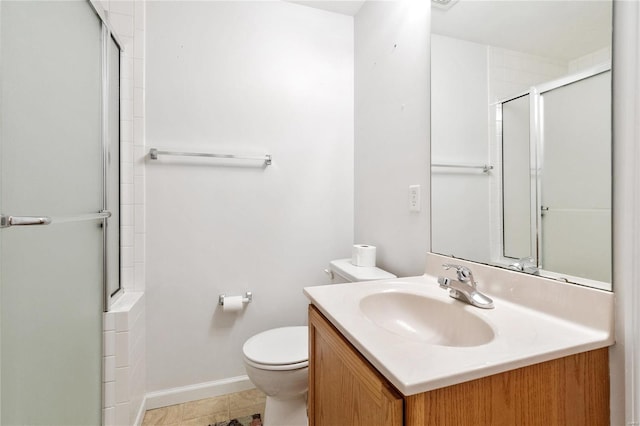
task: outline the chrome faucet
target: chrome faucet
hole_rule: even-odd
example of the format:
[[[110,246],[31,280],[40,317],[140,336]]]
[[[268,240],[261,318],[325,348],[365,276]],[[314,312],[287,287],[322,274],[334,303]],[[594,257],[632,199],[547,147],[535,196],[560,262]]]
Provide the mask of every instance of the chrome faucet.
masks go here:
[[[509,265],[509,268],[518,271],[523,272],[528,274],[537,275],[539,274],[539,269],[536,265],[535,260],[531,257],[525,257],[527,258],[522,258],[515,262]]]
[[[476,287],[476,283],[474,279],[472,271],[466,267],[459,265],[447,264],[443,264],[443,269],[448,270],[452,268],[456,270],[457,276],[457,280],[444,277],[438,277],[438,283],[442,289],[449,289],[449,293],[450,297],[457,299],[477,307],[485,309],[493,309],[494,305],[492,300],[478,291]]]

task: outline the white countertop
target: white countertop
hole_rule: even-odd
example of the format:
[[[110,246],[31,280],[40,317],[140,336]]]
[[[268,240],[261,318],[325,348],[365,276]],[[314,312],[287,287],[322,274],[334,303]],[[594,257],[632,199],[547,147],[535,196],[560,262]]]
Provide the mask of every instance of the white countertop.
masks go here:
[[[421,276],[378,281],[330,285],[304,288],[304,294],[351,343],[403,394],[407,396],[598,348],[613,345],[613,294],[562,283],[547,283],[540,290],[545,289],[544,300],[558,300],[558,308],[548,307],[538,310],[497,295],[478,287],[495,302],[495,309],[482,309],[468,305],[449,297],[447,292],[438,286],[436,276]],[[424,296],[457,306],[482,319],[492,327],[495,337],[488,343],[478,346],[456,347],[436,345],[408,338],[379,327],[360,310],[359,303],[364,296],[381,292],[400,292]],[[540,280],[540,278],[517,274],[515,281]],[[507,287],[502,295],[523,293]],[[567,311],[567,306],[576,311],[574,315]],[[594,301],[603,306],[594,309]],[[549,291],[558,293],[550,297]],[[518,281],[519,286],[528,285]]]

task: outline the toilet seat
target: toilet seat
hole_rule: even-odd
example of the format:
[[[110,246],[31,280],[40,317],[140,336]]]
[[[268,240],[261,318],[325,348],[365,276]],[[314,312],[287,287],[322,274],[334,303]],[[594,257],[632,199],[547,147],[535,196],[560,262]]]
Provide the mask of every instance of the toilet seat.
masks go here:
[[[276,371],[290,370],[294,370],[308,367],[308,360],[300,363],[275,365],[263,364],[253,362],[245,357],[245,363],[255,368],[263,370]]]
[[[293,370],[308,367],[308,326],[299,326],[297,327],[285,327],[268,330],[258,334],[248,339],[243,346],[243,355],[247,364],[259,369],[268,370]]]

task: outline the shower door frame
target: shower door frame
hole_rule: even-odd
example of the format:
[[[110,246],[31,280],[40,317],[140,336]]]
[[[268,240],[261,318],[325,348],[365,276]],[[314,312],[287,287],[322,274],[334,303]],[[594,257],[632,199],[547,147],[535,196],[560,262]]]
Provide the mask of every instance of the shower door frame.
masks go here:
[[[110,64],[110,58],[109,54],[110,42],[114,42],[119,52],[120,58],[118,62],[122,63],[122,53],[125,45],[110,24],[102,7],[96,0],[87,0],[101,22],[102,29],[101,64],[102,79],[101,86],[102,98],[101,112],[102,164],[102,195],[103,211],[110,207],[120,209],[120,198],[118,194],[118,206],[108,206],[110,186],[109,181],[109,148],[112,140],[110,132]],[[103,291],[103,312],[109,312],[114,296],[122,293],[121,278],[120,274],[121,268],[120,259],[118,258],[118,289],[112,293],[109,287],[110,276],[109,267],[111,260],[109,256],[109,243],[107,219],[102,229],[103,269],[102,283]],[[104,398],[104,382],[101,387],[102,395],[100,404],[101,408],[102,423],[105,423]],[[121,110],[119,105],[118,110],[118,128],[117,143],[121,144],[120,130]],[[117,77],[119,84],[121,79],[121,66],[120,64]],[[120,176],[117,178],[117,188],[112,189],[119,191]],[[117,102],[120,103],[121,92],[119,88]],[[102,363],[102,377],[104,377],[104,363]],[[104,342],[101,352],[104,358]],[[117,160],[120,168],[120,156]],[[120,247],[120,241],[118,241],[118,248]],[[120,255],[120,249],[118,249],[118,256]]]
[[[530,145],[531,151],[530,156],[531,160],[530,169],[535,172],[535,179],[532,179],[531,194],[531,213],[532,223],[536,223],[532,230],[531,238],[535,243],[535,259],[536,265],[540,270],[542,276],[578,283],[587,283],[590,287],[601,288],[602,284],[594,280],[582,277],[573,277],[566,274],[554,272],[542,269],[542,218],[543,214],[542,197],[542,178],[544,171],[544,105],[542,97],[544,94],[559,88],[611,71],[611,63],[605,63],[587,69],[552,81],[534,86],[530,89]]]
[[[110,88],[109,73],[110,69],[109,48],[109,41],[113,40],[121,55],[124,48],[124,44],[118,35],[114,31],[106,16],[102,7],[96,0],[86,0],[101,21],[102,31],[102,44],[101,48],[102,52],[101,56],[102,60],[102,90],[101,121],[103,184],[102,193],[103,205],[103,210],[108,210],[109,180],[109,176],[108,169],[110,136],[109,129],[109,98]],[[108,267],[109,263],[107,229],[105,225],[103,228],[103,311],[108,313],[111,303],[112,297],[122,290],[121,284],[114,294],[110,293],[108,284],[109,280]],[[117,77],[120,81],[120,69]],[[120,135],[118,135],[118,143],[120,143]],[[118,96],[118,102],[120,102],[120,93]],[[115,206],[119,209],[121,205]]]
[[[605,63],[551,81],[533,86],[528,90],[498,101],[494,103],[497,118],[496,126],[499,130],[497,141],[501,148],[503,142],[502,121],[502,104],[529,95],[530,108],[529,139],[529,151],[531,177],[530,182],[530,235],[532,259],[535,263],[536,267],[541,268],[542,252],[542,174],[544,170],[543,158],[544,150],[544,139],[543,132],[544,128],[542,95],[551,91],[607,72],[612,72],[611,63]],[[540,276],[586,285],[595,288],[602,288],[602,284],[598,281],[582,277],[575,277],[546,270],[540,269]],[[500,231],[499,261],[507,264],[514,260],[504,255],[504,225]],[[501,200],[499,210],[500,222],[504,224],[504,206]],[[499,161],[503,161],[501,153]],[[500,186],[502,191],[503,184],[501,181]]]

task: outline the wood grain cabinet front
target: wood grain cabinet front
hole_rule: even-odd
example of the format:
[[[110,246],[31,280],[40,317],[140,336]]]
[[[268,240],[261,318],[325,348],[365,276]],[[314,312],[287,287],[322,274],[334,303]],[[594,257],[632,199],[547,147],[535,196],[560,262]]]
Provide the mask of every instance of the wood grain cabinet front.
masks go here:
[[[608,347],[585,352],[410,396],[402,396],[341,334],[314,306],[310,304],[309,313],[310,352],[308,413],[310,426],[528,426],[603,426],[609,424],[609,390]]]
[[[403,426],[403,398],[388,382],[382,375],[375,370],[319,312],[315,307],[309,306],[310,360],[309,368],[310,380],[308,403],[309,426]]]

